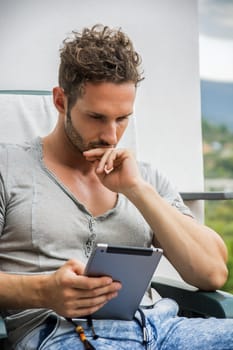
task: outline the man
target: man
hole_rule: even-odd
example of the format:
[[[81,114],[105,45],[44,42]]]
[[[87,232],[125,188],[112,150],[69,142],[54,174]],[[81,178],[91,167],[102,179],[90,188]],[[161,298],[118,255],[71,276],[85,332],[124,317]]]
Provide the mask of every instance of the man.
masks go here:
[[[147,333],[147,338],[143,340],[140,324],[135,321],[94,320],[94,329],[84,318],[96,311],[116,295],[121,287],[120,283],[112,281],[110,277],[89,278],[83,275],[84,267],[95,242],[129,245],[162,247],[167,257],[187,282],[205,290],[213,290],[222,286],[227,278],[226,260],[227,256],[225,245],[218,235],[210,229],[196,222],[176,191],[162,175],[147,164],[138,164],[130,150],[116,148],[132,116],[137,86],[142,79],[139,56],[135,51],[130,40],[122,31],[100,26],[94,26],[65,40],[61,53],[61,62],[59,72],[59,86],[53,89],[53,99],[58,112],[58,121],[54,130],[46,137],[21,146],[1,145],[0,154],[0,262],[2,272],[0,276],[0,301],[8,330],[7,349],[81,349],[85,348],[108,349],[143,349],[149,346],[153,349],[201,349],[205,341],[205,349],[233,349],[233,320],[191,320],[177,317],[177,305],[171,300],[158,300],[152,309],[145,310]],[[75,331],[76,324],[82,327],[80,337]]]

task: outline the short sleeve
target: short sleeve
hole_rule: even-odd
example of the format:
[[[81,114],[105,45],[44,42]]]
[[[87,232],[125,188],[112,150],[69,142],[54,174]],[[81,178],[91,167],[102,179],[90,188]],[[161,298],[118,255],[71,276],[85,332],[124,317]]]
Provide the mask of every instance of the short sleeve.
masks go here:
[[[157,169],[152,168],[150,164],[141,162],[138,164],[143,178],[154,187],[161,197],[163,198],[173,206],[175,207],[181,212],[186,215],[193,217],[193,215],[189,208],[185,205],[178,191],[174,185],[170,182],[168,178]]]

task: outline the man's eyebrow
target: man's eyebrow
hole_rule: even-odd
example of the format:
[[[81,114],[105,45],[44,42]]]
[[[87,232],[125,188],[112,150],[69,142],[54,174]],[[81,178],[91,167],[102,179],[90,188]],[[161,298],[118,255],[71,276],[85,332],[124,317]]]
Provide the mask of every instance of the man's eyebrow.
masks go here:
[[[91,116],[93,116],[101,118],[107,118],[110,117],[106,115],[101,113],[94,112],[88,111],[87,113]],[[116,118],[125,118],[131,116],[133,114],[133,110],[132,112],[127,113],[129,114],[119,116]]]

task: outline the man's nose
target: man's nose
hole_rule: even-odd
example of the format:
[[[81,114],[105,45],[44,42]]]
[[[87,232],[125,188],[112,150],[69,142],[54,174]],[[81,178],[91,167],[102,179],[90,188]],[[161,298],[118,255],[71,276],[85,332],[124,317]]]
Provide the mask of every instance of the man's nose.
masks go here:
[[[116,145],[118,140],[117,139],[117,127],[116,123],[113,123],[105,125],[102,131],[101,135],[101,139],[105,142],[110,145]]]

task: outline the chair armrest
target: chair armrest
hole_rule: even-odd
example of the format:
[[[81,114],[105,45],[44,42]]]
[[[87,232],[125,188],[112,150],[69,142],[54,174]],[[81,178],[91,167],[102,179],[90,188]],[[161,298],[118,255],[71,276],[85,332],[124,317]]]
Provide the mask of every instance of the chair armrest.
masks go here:
[[[180,192],[181,197],[186,201],[203,200],[224,200],[233,199],[233,192],[224,191],[220,192],[216,192],[214,191],[212,192]]]
[[[0,339],[5,338],[7,337],[7,333],[4,321],[1,316],[0,318]]]
[[[199,290],[191,290],[186,288],[181,282],[166,278],[160,277],[156,277],[156,280],[152,280],[152,287],[155,288],[162,297],[167,297],[175,300],[178,304],[180,308],[179,315],[189,317],[211,317],[211,316],[219,318],[233,318],[233,295],[222,291],[208,292],[203,291]]]

